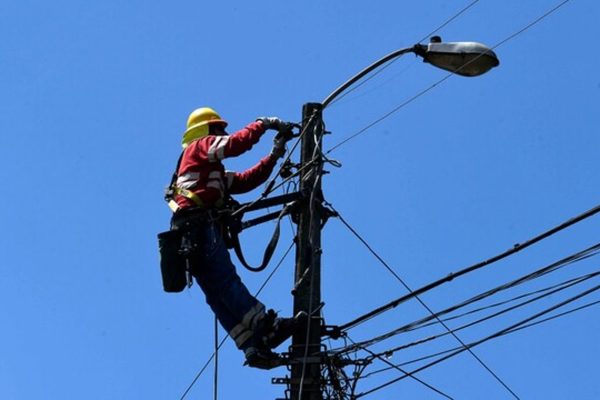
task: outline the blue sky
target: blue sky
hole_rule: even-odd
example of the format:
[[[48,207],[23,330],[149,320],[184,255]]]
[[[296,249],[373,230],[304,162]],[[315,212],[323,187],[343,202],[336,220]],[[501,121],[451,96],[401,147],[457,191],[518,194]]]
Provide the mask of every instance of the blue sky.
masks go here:
[[[385,54],[423,39],[470,2],[433,1],[364,3],[356,1],[256,2],[98,2],[5,0],[0,6],[0,131],[0,156],[3,193],[0,280],[0,391],[2,399],[178,399],[212,352],[213,318],[197,286],[178,295],[162,293],[155,237],[168,226],[169,212],[161,197],[180,151],[179,143],[189,111],[208,104],[220,112],[232,131],[265,114],[298,121],[303,103],[320,100],[353,74]],[[494,255],[600,203],[597,116],[600,93],[600,60],[593,41],[600,36],[598,3],[572,0],[547,18],[495,49],[501,66],[478,78],[452,77],[329,155],[343,164],[323,179],[326,197],[413,289]],[[476,347],[475,353],[523,399],[599,398],[597,333],[600,309],[594,307]],[[342,324],[407,292],[349,233],[339,221],[330,220],[323,233],[323,296],[327,323]],[[409,54],[325,111],[327,150],[447,75]],[[597,243],[600,216],[585,221],[523,253],[426,294],[421,298],[436,311]],[[481,1],[436,33],[449,41],[472,40],[495,46],[556,5],[558,1]],[[467,353],[417,375],[454,398],[511,398],[510,394]],[[282,398],[284,389],[269,382],[286,371],[260,371],[242,367],[242,356],[229,341],[220,354],[220,398]],[[411,302],[349,332],[353,340],[363,340],[428,314],[417,302]],[[288,315],[292,307],[293,266],[289,257],[259,297],[266,304]],[[465,342],[478,339],[584,290],[578,287],[542,303],[458,334]],[[597,259],[593,258],[504,295],[500,300],[597,270]],[[416,381],[405,380],[369,396],[373,398],[442,398]],[[249,260],[258,261],[272,225],[245,232],[242,237]],[[270,150],[268,134],[251,152],[227,163],[229,169],[245,169]],[[457,345],[450,339],[395,354],[390,361],[400,362]],[[210,369],[199,380],[186,398],[208,398],[213,394]],[[255,274],[238,269],[251,291],[257,291],[269,272]],[[360,382],[358,393],[399,375],[392,372]],[[395,346],[431,333],[418,331],[406,338],[395,338],[377,349]],[[274,260],[280,258],[292,239],[287,224]],[[600,299],[596,292],[572,306]],[[259,191],[239,199],[254,199]]]

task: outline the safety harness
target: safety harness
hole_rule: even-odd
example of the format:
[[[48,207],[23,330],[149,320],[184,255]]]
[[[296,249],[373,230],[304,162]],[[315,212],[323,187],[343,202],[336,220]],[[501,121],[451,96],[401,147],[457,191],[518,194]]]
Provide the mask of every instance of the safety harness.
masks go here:
[[[233,248],[239,260],[246,269],[255,272],[260,272],[266,268],[276,248],[280,235],[280,220],[292,211],[297,201],[302,197],[300,193],[292,193],[247,204],[239,204],[229,197],[229,201],[221,200],[214,204],[218,210],[216,214],[223,227],[225,242],[228,248]],[[276,226],[272,236],[265,250],[261,264],[256,267],[249,265],[244,257],[239,238],[239,234],[242,230],[271,220],[276,220]],[[180,207],[175,200],[175,196],[180,195],[189,199],[200,209],[209,209],[202,199],[190,190],[177,186],[178,173],[184,154],[183,151],[179,158],[169,186],[166,188],[164,197],[173,213],[180,211]],[[282,204],[286,204],[280,211],[271,213],[242,223],[243,214],[247,212]],[[225,203],[229,206],[224,207]]]
[[[191,191],[187,189],[179,187],[176,184],[178,175],[177,175],[183,158],[184,152],[182,152],[179,158],[169,186],[165,190],[165,194],[164,198],[173,213],[177,212],[181,208],[175,200],[175,196],[180,195],[187,198],[196,204],[199,208],[205,208],[205,205],[201,198]]]

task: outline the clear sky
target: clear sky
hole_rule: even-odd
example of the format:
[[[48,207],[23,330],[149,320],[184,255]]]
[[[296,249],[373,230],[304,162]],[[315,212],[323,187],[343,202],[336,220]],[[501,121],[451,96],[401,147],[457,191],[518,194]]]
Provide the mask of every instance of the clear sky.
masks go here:
[[[265,114],[298,121],[303,103],[320,100],[359,70],[390,51],[415,44],[471,2],[466,1],[330,1],[326,2],[240,1],[58,1],[4,0],[0,5],[0,153],[2,188],[0,259],[0,398],[8,400],[59,399],[178,399],[213,351],[213,317],[197,285],[179,295],[162,292],[155,235],[167,228],[170,212],[161,198],[180,151],[180,140],[189,111],[200,106],[213,106],[229,123],[230,132]],[[600,34],[600,2],[572,0],[544,20],[495,49],[502,65],[479,78],[453,76],[329,155],[343,164],[324,178],[325,197],[413,289],[505,250],[600,203],[598,108],[600,101],[600,61],[596,41]],[[600,398],[598,374],[600,309],[596,306],[487,343],[473,350],[522,399]],[[339,325],[406,293],[401,284],[375,260],[338,220],[330,220],[323,233],[323,294],[326,323]],[[409,54],[325,111],[327,150],[447,75]],[[600,215],[579,224],[514,257],[459,279],[421,297],[436,312],[597,243]],[[515,1],[480,1],[436,33],[448,41],[473,40],[495,46],[558,4],[557,0]],[[462,354],[416,376],[455,399],[504,399],[513,397],[471,355]],[[271,385],[271,378],[285,376],[285,370],[263,371],[243,367],[241,354],[229,340],[220,353],[220,398],[272,399],[283,396],[283,387]],[[597,277],[532,306],[457,333],[466,342],[477,340],[598,284]],[[349,332],[353,340],[366,339],[429,314],[419,303],[409,302]],[[288,257],[259,298],[286,316],[292,309],[293,257]],[[486,304],[547,287],[598,269],[598,259],[594,257],[491,299]],[[409,378],[365,398],[443,398]],[[272,224],[241,235],[248,259],[257,262],[268,239]],[[399,363],[458,345],[446,338],[397,353],[389,360]],[[225,164],[231,169],[245,169],[269,151],[269,134],[250,152]],[[204,399],[212,397],[212,370],[209,366],[186,398]],[[433,328],[378,344],[378,351],[441,331]],[[393,370],[359,382],[358,394],[399,375]],[[273,265],[263,274],[238,270],[252,292],[258,290]],[[275,259],[292,243],[287,221]],[[600,299],[597,291],[570,307]],[[448,321],[453,329],[471,319]],[[260,190],[239,199],[255,199]]]

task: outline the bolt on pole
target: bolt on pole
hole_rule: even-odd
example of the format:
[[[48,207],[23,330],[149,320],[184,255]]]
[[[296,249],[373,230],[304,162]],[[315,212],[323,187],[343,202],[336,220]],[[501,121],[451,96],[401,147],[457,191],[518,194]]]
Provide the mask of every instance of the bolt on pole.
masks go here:
[[[322,400],[321,360],[318,356],[321,350],[321,328],[322,324],[319,313],[312,314],[321,304],[321,250],[322,206],[323,199],[321,187],[321,176],[322,168],[321,145],[323,133],[322,103],[308,103],[303,106],[301,150],[301,166],[311,163],[311,167],[306,168],[301,175],[300,190],[308,195],[298,211],[298,229],[296,247],[294,314],[305,310],[310,316],[307,328],[293,335],[291,355],[292,359],[301,361],[291,366],[291,400]]]

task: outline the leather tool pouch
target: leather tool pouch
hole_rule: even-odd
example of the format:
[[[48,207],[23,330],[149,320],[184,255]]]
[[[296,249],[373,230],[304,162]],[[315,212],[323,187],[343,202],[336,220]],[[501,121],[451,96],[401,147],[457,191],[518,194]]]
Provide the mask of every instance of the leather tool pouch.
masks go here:
[[[187,258],[182,250],[182,244],[184,233],[182,230],[170,230],[158,234],[158,240],[160,256],[160,265],[164,292],[173,293],[181,292],[188,284],[189,278],[187,268]]]

